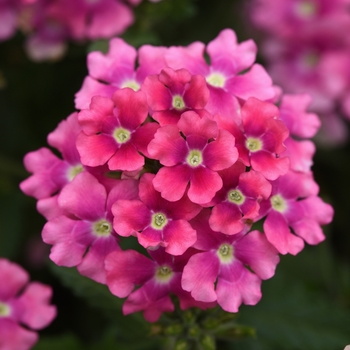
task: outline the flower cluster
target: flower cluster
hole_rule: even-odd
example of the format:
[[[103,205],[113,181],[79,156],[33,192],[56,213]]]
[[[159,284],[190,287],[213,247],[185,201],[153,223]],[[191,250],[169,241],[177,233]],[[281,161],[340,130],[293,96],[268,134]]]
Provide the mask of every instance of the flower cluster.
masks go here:
[[[32,59],[37,61],[60,58],[66,51],[66,41],[71,40],[79,41],[86,40],[94,40],[104,38],[110,38],[116,35],[120,35],[133,23],[134,19],[132,7],[137,5],[143,0],[129,0],[126,2],[119,0],[52,0],[48,1],[44,0],[2,0],[0,3],[0,41],[10,38],[19,27],[28,37],[26,44],[26,49],[29,55]]]
[[[11,262],[4,258],[0,258],[0,278],[1,282],[0,287],[0,350],[28,350],[38,341],[38,335],[34,330],[39,330],[47,326],[56,317],[56,307],[49,304],[52,294],[52,290],[49,286],[36,282],[29,282],[29,277],[26,271],[16,264]]]
[[[266,35],[261,49],[268,63],[268,70],[276,84],[280,84],[285,91],[292,93],[309,93],[313,99],[310,109],[320,115],[323,125],[321,134],[323,142],[334,143],[340,143],[347,138],[347,129],[343,120],[340,116],[350,119],[350,72],[348,63],[350,55],[350,40],[346,34],[350,29],[349,0],[284,0],[276,2],[272,0],[253,0],[251,4],[252,20],[256,27],[265,31]]]
[[[50,257],[57,265],[76,267],[80,273],[100,283],[106,284],[114,295],[126,299],[123,308],[125,314],[143,310],[145,318],[153,323],[163,312],[175,310],[171,296],[177,296],[182,310],[191,307],[210,308],[217,304],[229,312],[236,312],[242,303],[253,305],[261,299],[261,281],[273,276],[281,254],[296,254],[303,249],[304,243],[317,244],[325,238],[320,226],[331,221],[333,214],[332,207],[321,200],[311,169],[315,145],[307,139],[317,132],[320,123],[316,115],[306,111],[310,100],[306,95],[285,95],[278,100],[279,108],[272,102],[279,98],[270,78],[262,66],[254,63],[257,49],[252,39],[238,44],[234,31],[226,29],[207,45],[197,41],[186,47],[156,47],[145,45],[136,50],[121,39],[112,39],[108,53],[92,52],[88,57],[89,74],[76,96],[76,108],[81,111],[73,113],[48,135],[48,143],[62,154],[60,159],[47,147],[28,153],[24,160],[26,169],[33,174],[21,183],[21,191],[38,199],[37,209],[48,221],[43,228],[42,237],[45,243],[52,245]],[[124,240],[132,241],[135,249],[122,249]],[[210,57],[210,64],[205,59],[205,53]]]

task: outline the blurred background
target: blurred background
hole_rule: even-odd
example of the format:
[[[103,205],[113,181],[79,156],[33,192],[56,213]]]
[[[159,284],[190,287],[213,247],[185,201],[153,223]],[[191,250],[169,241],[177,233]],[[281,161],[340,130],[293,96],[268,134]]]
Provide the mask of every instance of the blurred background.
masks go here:
[[[28,270],[32,279],[52,285],[54,289],[53,303],[58,306],[58,316],[48,328],[39,332],[41,338],[34,350],[77,349],[158,349],[161,343],[149,339],[145,323],[140,315],[123,317],[120,310],[121,301],[108,294],[105,289],[93,287],[94,283],[78,275],[74,269],[57,268],[48,259],[50,247],[41,242],[41,230],[46,221],[35,209],[36,200],[25,196],[19,189],[19,183],[29,176],[22,163],[25,153],[47,146],[46,138],[48,133],[54,130],[59,122],[74,111],[74,94],[80,89],[83,79],[87,75],[86,56],[88,52],[97,49],[105,50],[108,46],[106,39],[93,42],[69,42],[68,52],[61,60],[46,62],[32,62],[24,51],[25,36],[18,32],[10,39],[0,43],[0,165],[0,255],[18,263]],[[335,208],[334,222],[324,228],[327,239],[318,246],[307,246],[298,256],[283,256],[273,279],[263,282],[263,298],[255,307],[241,306],[236,322],[256,328],[256,335],[249,339],[221,341],[219,345],[234,349],[301,349],[334,350],[343,349],[350,341],[350,145],[348,140],[337,146],[324,144],[318,139],[313,169],[315,178],[321,189],[320,196]],[[128,43],[137,47],[143,44],[162,45],[187,45],[194,41],[207,43],[215,38],[222,29],[231,28],[236,31],[239,42],[252,38],[260,45],[263,39],[261,31],[253,28],[248,15],[248,0],[164,0],[155,4],[145,0],[134,9],[135,21],[122,36]],[[257,61],[265,65],[264,57],[259,53]],[[346,121],[343,127],[349,129]]]

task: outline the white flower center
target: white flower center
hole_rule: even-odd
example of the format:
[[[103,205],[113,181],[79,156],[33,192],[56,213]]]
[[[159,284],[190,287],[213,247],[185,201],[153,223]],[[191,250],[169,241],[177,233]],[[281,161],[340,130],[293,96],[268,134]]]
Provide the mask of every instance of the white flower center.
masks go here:
[[[248,151],[254,152],[258,151],[262,149],[262,141],[260,139],[251,137],[248,137],[245,144],[246,144],[246,147],[250,150]]]
[[[287,208],[287,204],[285,200],[281,195],[277,194],[273,196],[270,199],[271,204],[273,209],[279,212],[283,213]]]
[[[9,305],[5,303],[0,302],[0,318],[2,317],[6,317],[10,315],[11,311],[11,309]]]
[[[98,237],[108,237],[111,233],[113,229],[112,224],[108,221],[104,219],[101,219],[93,224],[93,233]]]
[[[152,214],[151,227],[157,230],[162,230],[167,223],[168,221],[166,217],[163,213],[159,212]]]
[[[296,6],[296,11],[298,16],[305,18],[309,18],[313,17],[316,13],[317,11],[317,7],[315,3],[308,1],[301,1],[303,2],[299,2]]]
[[[121,127],[120,127],[116,129],[115,130],[113,134],[114,137],[117,142],[117,143],[122,144],[128,142],[130,138],[130,131]]]
[[[243,203],[245,199],[245,197],[242,193],[242,192],[236,189],[237,190],[231,190],[229,191],[227,196],[229,201],[231,202],[239,205]]]
[[[161,266],[157,269],[155,277],[158,283],[168,283],[172,277],[173,276],[173,272],[171,268],[165,265],[164,265],[162,266]]]
[[[223,74],[219,73],[211,73],[206,79],[207,83],[215,87],[218,87],[223,88],[225,84],[226,80],[226,79]]]
[[[181,110],[185,108],[185,104],[183,98],[181,96],[177,95],[175,95],[174,97],[173,95],[172,104],[173,108],[178,109],[176,110]]]
[[[198,150],[191,150],[188,155],[186,161],[187,159],[187,163],[192,167],[196,167],[202,164],[203,161],[202,152]]]
[[[221,245],[217,251],[217,254],[222,264],[228,264],[232,262],[234,258],[234,250],[232,246],[232,245],[225,243]]]
[[[69,181],[71,181],[80,173],[84,170],[83,166],[80,164],[79,164],[75,166],[71,166],[68,170],[67,176]]]
[[[124,82],[123,82],[121,86],[121,88],[130,88],[135,91],[138,91],[140,89],[140,85],[134,80],[128,80]]]

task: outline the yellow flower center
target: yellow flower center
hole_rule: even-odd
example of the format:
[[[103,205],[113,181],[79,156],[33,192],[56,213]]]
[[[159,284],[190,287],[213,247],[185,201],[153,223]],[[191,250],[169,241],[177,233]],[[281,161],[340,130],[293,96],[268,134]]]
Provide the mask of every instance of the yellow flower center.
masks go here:
[[[68,170],[68,180],[71,181],[80,173],[85,169],[83,167],[80,163],[79,165],[73,166],[71,166]]]
[[[309,18],[313,17],[316,13],[317,11],[317,7],[315,3],[308,1],[303,1],[299,3],[298,2],[296,9],[297,13],[300,17]]]

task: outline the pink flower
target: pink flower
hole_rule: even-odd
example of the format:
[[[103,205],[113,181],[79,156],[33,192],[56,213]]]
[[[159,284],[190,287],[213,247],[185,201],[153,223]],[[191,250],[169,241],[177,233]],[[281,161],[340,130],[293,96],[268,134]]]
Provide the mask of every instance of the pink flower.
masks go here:
[[[56,307],[49,304],[52,294],[52,290],[49,286],[36,282],[29,283],[29,277],[26,271],[16,264],[2,258],[0,261],[0,279],[2,282],[0,285],[0,349],[7,350],[28,350],[38,341],[38,335],[34,330],[39,330],[49,325],[56,316]]]
[[[246,226],[250,227],[253,222],[259,215],[259,203],[262,199],[266,199],[270,196],[271,190],[271,184],[267,181],[263,175],[253,170],[246,172],[246,166],[238,160],[234,165],[219,172],[223,182],[223,188],[218,191],[212,202],[214,205],[209,220],[209,224],[212,230],[220,232],[229,235],[235,234],[241,232]]]
[[[203,109],[208,102],[210,94],[203,76],[199,75],[192,76],[187,70],[183,69],[175,71],[170,68],[164,68],[159,75],[151,75],[146,78],[142,86],[142,91],[144,91],[147,97],[147,101],[151,110],[151,116],[162,125],[171,124],[176,124],[180,118],[182,113],[190,109],[196,110]]]
[[[228,118],[235,116],[239,121],[239,115],[237,115],[237,98],[245,100],[253,96],[260,99],[265,100],[272,98],[275,94],[270,78],[262,66],[254,64],[257,49],[255,44],[251,39],[238,45],[235,33],[230,29],[225,29],[212,41],[207,46],[207,52],[211,61],[210,67],[204,59],[204,53],[205,45],[199,42],[195,42],[187,47],[172,47],[166,52],[165,57],[167,63],[171,68],[176,69],[186,68],[192,74],[202,74],[206,79],[210,93],[210,98],[206,109],[213,114],[219,113]],[[245,73],[241,74],[243,70]]]
[[[242,126],[244,130],[245,143],[244,143],[245,149],[241,147],[240,157],[247,166],[251,166],[253,170],[260,171],[268,180],[275,180],[280,176],[288,172],[290,163],[288,158],[278,156],[285,151],[285,147],[283,143],[290,134],[284,123],[278,119],[279,113],[278,108],[274,105],[268,102],[260,101],[254,98],[249,98],[242,107]]]
[[[189,183],[188,196],[193,203],[203,204],[209,202],[214,196],[217,191],[222,187],[222,181],[217,171],[227,168],[233,164],[237,159],[238,153],[234,145],[234,138],[229,132],[218,128],[216,122],[203,115],[202,119],[198,114],[192,111],[183,113],[177,125],[167,125],[162,127],[156,132],[155,137],[148,146],[148,150],[151,157],[159,160],[164,165],[158,172],[153,181],[156,190],[161,192],[162,197],[170,201],[175,201],[180,199],[184,194]],[[185,137],[181,136],[180,131]]]
[[[191,219],[199,213],[201,207],[193,203],[185,196],[175,202],[169,202],[161,197],[160,193],[155,190],[152,183],[154,176],[153,174],[144,174],[140,180],[139,189],[139,194],[140,200],[119,200],[114,203],[112,210],[114,217],[113,225],[116,232],[122,236],[136,235],[140,244],[146,248],[151,247],[164,246],[167,253],[175,255],[181,255],[196,242],[196,233],[188,222]]]
[[[193,299],[190,294],[181,288],[181,277],[183,268],[192,252],[188,252],[180,257],[174,257],[165,253],[164,249],[160,248],[156,250],[147,252],[153,260],[152,260],[133,250],[121,251],[117,251],[112,253],[107,256],[105,263],[107,274],[107,284],[111,292],[115,295],[122,298],[127,297],[122,310],[125,315],[142,310],[143,310],[145,319],[150,322],[156,322],[163,312],[169,312],[174,311],[174,306],[169,293],[175,294],[180,299],[180,308],[184,310],[190,307],[199,307],[203,309],[215,306],[215,303],[209,303],[199,302]],[[139,287],[136,291],[134,287]]]
[[[261,279],[267,279],[273,277],[279,258],[276,249],[267,241],[264,235],[257,231],[252,231],[246,235],[241,234],[228,236],[210,229],[208,221],[210,213],[208,209],[204,209],[191,223],[197,231],[197,241],[193,247],[203,251],[192,256],[184,269],[182,279],[182,288],[190,292],[193,298],[198,301],[209,302],[217,301],[224,310],[230,312],[237,312],[240,304],[254,305],[261,299]],[[250,267],[255,273],[249,271],[246,266]]]
[[[56,217],[46,223],[42,232],[42,238],[45,243],[53,245],[51,252],[50,257],[57,265],[70,267],[77,266],[79,272],[83,275],[87,276],[96,281],[101,283],[105,283],[104,261],[105,256],[112,251],[120,249],[118,243],[119,240],[112,226],[113,217],[111,211],[111,207],[114,202],[119,199],[133,199],[137,197],[137,186],[135,180],[120,180],[116,183],[114,188],[108,193],[103,185],[98,182],[94,176],[86,172],[77,175],[70,184],[66,185],[60,194],[58,200],[58,204],[67,214]]]
[[[147,155],[147,146],[159,125],[155,123],[148,123],[141,125],[145,120],[148,114],[148,107],[144,93],[141,90],[136,92],[129,88],[115,91],[112,99],[96,96],[92,100],[89,110],[84,110],[79,113],[79,122],[82,128],[82,132],[78,135],[77,142],[77,147],[80,154],[82,163],[88,166],[96,167],[107,163],[110,170],[118,170],[133,171],[138,170],[144,166],[144,157],[138,152],[141,152]]]
[[[311,174],[298,173],[291,171],[272,183],[273,188],[271,196],[268,200],[261,203],[262,209],[262,215],[267,215],[263,225],[266,236],[269,242],[274,245],[281,254],[285,254],[289,253],[295,255],[303,249],[304,245],[304,240],[310,244],[317,244],[324,240],[325,238],[320,225],[328,224],[333,219],[333,210],[331,206],[325,203],[317,196],[318,190],[318,186],[314,181]],[[290,231],[293,229],[294,234]]]
[[[146,76],[153,74],[159,74],[162,68],[166,67],[163,56],[166,48],[147,45],[142,46],[138,51],[121,39],[117,38],[113,38],[110,42],[109,50],[106,55],[98,51],[89,53],[87,60],[89,75],[85,78],[82,86],[75,96],[75,104],[77,109],[85,109],[89,107],[92,96],[99,95],[105,97],[111,97],[116,89],[121,89],[127,87],[131,88],[136,91],[139,90]],[[137,55],[139,65],[137,69],[135,67]]]

